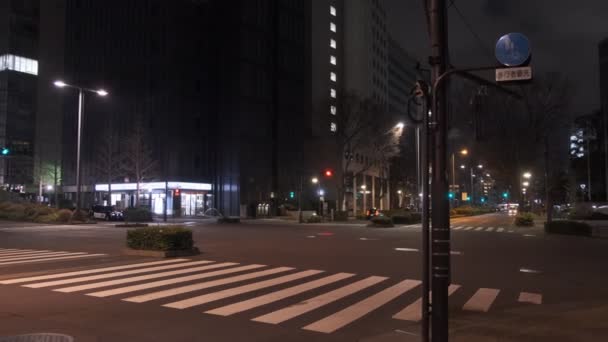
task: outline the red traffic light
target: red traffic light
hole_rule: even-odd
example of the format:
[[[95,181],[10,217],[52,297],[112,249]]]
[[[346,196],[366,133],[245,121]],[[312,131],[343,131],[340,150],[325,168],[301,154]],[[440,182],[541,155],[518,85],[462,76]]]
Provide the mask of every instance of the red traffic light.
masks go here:
[[[333,175],[333,171],[330,169],[326,169],[324,173],[326,177],[332,177]]]
[[[174,192],[174,196],[180,196],[180,189],[175,189]]]

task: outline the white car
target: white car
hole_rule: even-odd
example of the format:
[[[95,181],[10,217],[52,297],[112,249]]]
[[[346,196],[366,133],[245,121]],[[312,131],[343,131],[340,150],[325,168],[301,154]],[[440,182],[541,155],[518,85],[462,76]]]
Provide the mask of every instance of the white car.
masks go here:
[[[508,211],[508,215],[511,216],[516,216],[518,211],[516,208],[509,208]]]

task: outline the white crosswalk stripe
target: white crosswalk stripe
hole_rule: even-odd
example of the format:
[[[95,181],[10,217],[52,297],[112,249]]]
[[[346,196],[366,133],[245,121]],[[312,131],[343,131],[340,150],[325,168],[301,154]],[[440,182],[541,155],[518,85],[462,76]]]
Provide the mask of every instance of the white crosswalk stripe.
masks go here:
[[[473,311],[487,312],[495,300],[501,290],[496,289],[484,288],[480,288],[465,304],[462,310]]]
[[[183,309],[211,302],[249,292],[265,288],[282,284],[318,274],[324,272],[319,270],[308,270],[300,272],[251,284],[250,284],[228,289],[221,291],[190,298],[180,301],[169,303],[162,306],[179,309]]]
[[[274,292],[248,300],[207,311],[205,313],[223,316],[227,316],[261,306],[281,300],[314,289],[354,276],[354,274],[346,273],[338,273],[333,275],[316,280],[279,291]]]
[[[467,230],[471,230],[475,227],[469,226],[464,229],[464,230],[469,231]]]
[[[48,253],[43,253],[31,255],[32,254],[25,255],[5,257],[0,258],[0,262],[4,262],[20,260],[26,260],[46,258],[53,257],[73,255],[82,255],[87,253],[80,252],[76,253],[62,252],[46,252]]]
[[[499,227],[499,229],[498,227],[496,231],[499,232],[503,232],[504,230],[504,228],[503,227]]]
[[[419,285],[422,282],[415,280],[405,280],[378,293],[325,318],[304,327],[303,329],[317,332],[330,333],[335,331],[345,326],[375,310],[408,291]]]
[[[254,321],[273,324],[277,324],[301,315],[326,305],[353,294],[387,279],[389,279],[385,277],[372,276],[332,291],[304,301],[253,319]]]
[[[123,301],[139,303],[164,298],[213,287],[237,282],[261,277],[292,270],[294,269],[290,267],[279,267],[271,269],[242,275],[233,277],[200,283],[166,290],[123,299]]]
[[[479,227],[475,228],[475,231],[480,231],[484,229],[484,227]]]
[[[95,269],[80,271],[71,272],[56,274],[13,279],[5,280],[0,281],[0,284],[13,284],[44,280],[60,278],[72,276],[82,275],[95,273],[99,273],[107,271],[111,271],[123,269],[127,269],[141,267],[179,262],[186,261],[188,259],[174,259],[172,260],[168,260],[152,262],[125,265]]]
[[[75,286],[57,289],[53,291],[66,293],[87,290],[96,288],[105,287],[122,284],[159,278],[182,274],[191,273],[235,265],[237,263],[222,263],[220,264],[216,264],[198,267],[182,269],[176,271],[172,271],[150,274],[146,275],[107,281],[96,283]]]
[[[527,303],[538,304],[536,305],[542,304],[542,295],[537,293],[521,292],[518,299],[518,302]]]
[[[488,232],[493,232],[495,228],[493,227],[489,227],[485,230]]]
[[[11,256],[16,255],[33,254],[37,253],[41,253],[52,252],[48,250],[14,250],[12,251],[6,251],[0,252],[0,257]]]
[[[25,287],[34,288],[38,288],[47,287],[70,284],[80,282],[118,277],[120,276],[137,274],[155,271],[181,267],[198,265],[211,263],[211,261],[202,260],[204,261],[188,262],[176,263],[168,265],[158,266],[147,268],[132,270],[96,275],[91,276],[67,279],[50,281],[46,282],[24,285]]]
[[[261,310],[250,320],[275,325],[300,317],[306,318],[307,323],[300,326],[304,330],[329,334],[351,325],[377,311],[379,317],[415,322],[421,320],[421,297],[410,299],[407,293],[421,285],[419,280],[401,279],[389,281],[389,277],[371,276],[358,278],[354,273],[339,273],[327,274],[323,271],[314,269],[297,271],[292,267],[279,267],[269,268],[265,265],[255,264],[241,265],[235,262],[220,262],[205,260],[176,259],[150,262],[143,262],[2,280],[0,284],[36,288],[53,288],[53,291],[68,293],[80,292],[92,297],[114,297],[118,300],[134,303],[140,303],[177,296],[181,297],[160,302],[156,305],[170,308],[183,309],[200,306],[220,301],[221,305],[210,306],[199,312],[219,316],[229,316],[255,309]],[[499,294],[520,305],[542,304],[542,293],[520,292],[518,297],[490,288],[475,288],[465,297],[462,289],[455,301],[451,301],[453,310],[458,305],[464,311],[487,312],[494,307]],[[405,299],[400,312],[389,312],[389,302]],[[463,285],[451,284],[448,289],[448,295],[452,296]],[[309,292],[317,292],[304,300],[299,296]],[[262,309],[271,304],[276,305],[272,308]],[[85,290],[98,289],[95,293]]]
[[[460,230],[464,228],[464,226],[457,226],[452,228],[455,230]]]
[[[85,258],[90,257],[103,256],[106,254],[86,254],[82,255],[74,255],[60,256],[48,257],[37,259],[23,260],[19,260],[7,262],[0,262],[0,266],[8,265],[21,264],[33,263],[51,261],[63,260],[74,259]]]
[[[420,298],[393,316],[393,318],[401,320],[417,322],[421,320],[422,298]],[[448,296],[452,295],[454,292],[460,288],[460,285],[453,284],[448,287]],[[429,292],[429,301],[431,297],[432,292]]]
[[[231,268],[223,270],[188,276],[175,278],[130,286],[92,293],[86,295],[97,297],[105,297],[148,289],[158,287],[191,281],[214,277],[215,276],[230,274],[264,267],[264,265],[253,264],[245,266]]]

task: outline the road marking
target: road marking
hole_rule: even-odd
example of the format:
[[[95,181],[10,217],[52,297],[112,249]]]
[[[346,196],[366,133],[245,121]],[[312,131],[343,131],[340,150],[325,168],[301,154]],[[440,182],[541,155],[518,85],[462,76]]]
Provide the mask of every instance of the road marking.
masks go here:
[[[0,257],[12,256],[14,255],[29,254],[42,253],[49,252],[53,252],[49,250],[19,250],[17,251],[4,252],[0,253]]]
[[[191,292],[208,288],[237,282],[261,277],[274,274],[293,270],[293,267],[280,267],[266,270],[217,280],[194,284],[176,288],[160,291],[123,299],[124,301],[140,303],[173,296],[185,293]]]
[[[484,227],[478,227],[474,230],[476,231],[480,231],[484,229]]]
[[[19,249],[5,248],[0,248],[0,251],[19,251],[23,249]]]
[[[187,259],[176,259],[172,260],[168,260],[152,262],[133,264],[118,266],[103,268],[89,270],[79,271],[64,273],[49,275],[29,277],[25,278],[19,278],[0,281],[0,284],[11,284],[28,282],[33,281],[53,279],[72,276],[78,275],[82,275],[116,270],[133,268],[149,266],[163,264],[179,262],[183,261],[187,261]]]
[[[461,255],[464,254],[460,251],[450,251],[450,254],[453,255]]]
[[[221,264],[216,264],[198,267],[182,269],[174,271],[162,272],[127,278],[118,279],[95,283],[80,285],[64,288],[57,289],[53,291],[59,292],[68,293],[116,285],[134,282],[159,278],[187,273],[191,273],[213,269],[222,267],[226,267],[235,265],[238,263],[219,263]]]
[[[307,238],[316,238],[316,236],[312,235],[311,236],[307,236]]]
[[[419,249],[411,248],[395,248],[396,251],[411,252],[419,252]]]
[[[393,316],[392,318],[402,320],[417,322],[421,321],[422,298],[419,298],[414,302],[406,307],[402,310]],[[448,296],[452,295],[454,292],[460,288],[460,285],[453,284],[448,287]],[[432,296],[432,292],[429,292],[429,301]]]
[[[499,227],[497,230],[497,232],[503,232],[504,230],[504,228],[503,227]]]
[[[61,280],[57,280],[39,283],[24,285],[25,287],[34,288],[38,288],[54,286],[96,280],[100,279],[104,279],[123,276],[163,270],[181,267],[192,266],[211,263],[213,262],[204,260],[203,261],[199,261],[180,263],[153,267],[140,269],[117,272],[103,274],[84,277],[65,279]]]
[[[41,258],[60,256],[74,255],[78,255],[87,254],[83,252],[76,253],[62,252],[47,252],[49,253],[44,253],[36,255],[16,256],[7,257],[3,258],[0,258],[0,262],[19,260],[25,260]]]
[[[458,227],[453,227],[454,230],[460,230],[464,228],[464,226],[456,226]]]
[[[240,302],[207,311],[205,313],[223,316],[227,316],[271,303],[303,293],[338,281],[352,277],[355,274],[345,273],[340,273],[312,281],[292,287]]]
[[[485,230],[488,232],[492,232],[496,229],[493,227],[489,227]]]
[[[470,226],[468,227],[467,227],[463,230],[468,230],[466,231],[471,230],[475,227]]]
[[[508,230],[508,233],[514,233],[514,230]]]
[[[537,235],[531,234],[525,234],[522,236],[527,237],[534,237]]]
[[[210,293],[163,305],[165,307],[179,309],[183,309],[204,304],[226,298],[278,285],[290,282],[325,272],[320,270],[307,270],[304,271],[271,279],[224,290],[212,293]]]
[[[331,333],[345,326],[375,310],[401,295],[418,286],[421,282],[417,280],[410,280],[408,279],[390,287],[340,311],[322,319],[304,327],[305,330],[327,333]]]
[[[251,265],[237,267],[216,271],[169,279],[152,282],[107,290],[87,294],[88,296],[99,297],[105,297],[132,292],[179,283],[208,278],[216,276],[240,272],[264,267],[266,265],[253,264]]]
[[[370,238],[362,237],[360,238],[359,239],[359,240],[366,241],[376,241],[381,239],[375,238]]]
[[[526,268],[520,268],[520,270],[519,271],[523,273],[527,273],[536,274],[543,273],[539,270],[532,269]]]
[[[46,258],[42,259],[26,260],[7,262],[2,262],[1,261],[0,266],[7,265],[16,264],[33,263],[49,261],[61,260],[72,259],[90,257],[99,256],[103,256],[107,254],[86,254],[84,255],[75,255],[56,257]]]
[[[252,319],[253,321],[274,324],[278,324],[316,309],[329,304],[343,298],[388,279],[387,277],[372,276],[356,282],[332,291],[320,295],[276,311]]]
[[[536,305],[542,304],[542,295],[540,294],[535,293],[521,292],[518,299],[518,302],[527,303],[538,304]]]
[[[495,300],[501,290],[496,289],[484,288],[480,288],[465,304],[462,310],[483,312],[487,312]]]

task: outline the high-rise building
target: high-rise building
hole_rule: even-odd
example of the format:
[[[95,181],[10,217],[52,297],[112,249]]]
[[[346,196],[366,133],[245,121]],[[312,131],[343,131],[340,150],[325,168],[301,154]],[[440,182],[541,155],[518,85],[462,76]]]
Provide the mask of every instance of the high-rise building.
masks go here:
[[[418,61],[405,51],[396,40],[389,37],[388,60],[388,109],[389,113],[398,113],[401,117],[407,110],[407,104],[408,98],[412,89],[415,85],[417,80],[421,78]]]
[[[608,117],[608,37],[599,43],[599,61],[600,83],[600,99],[604,117]]]
[[[0,156],[0,182],[6,186],[22,186],[33,181],[34,174],[34,165],[33,156],[37,102],[39,19],[39,0],[0,0],[0,147],[8,149]]]

